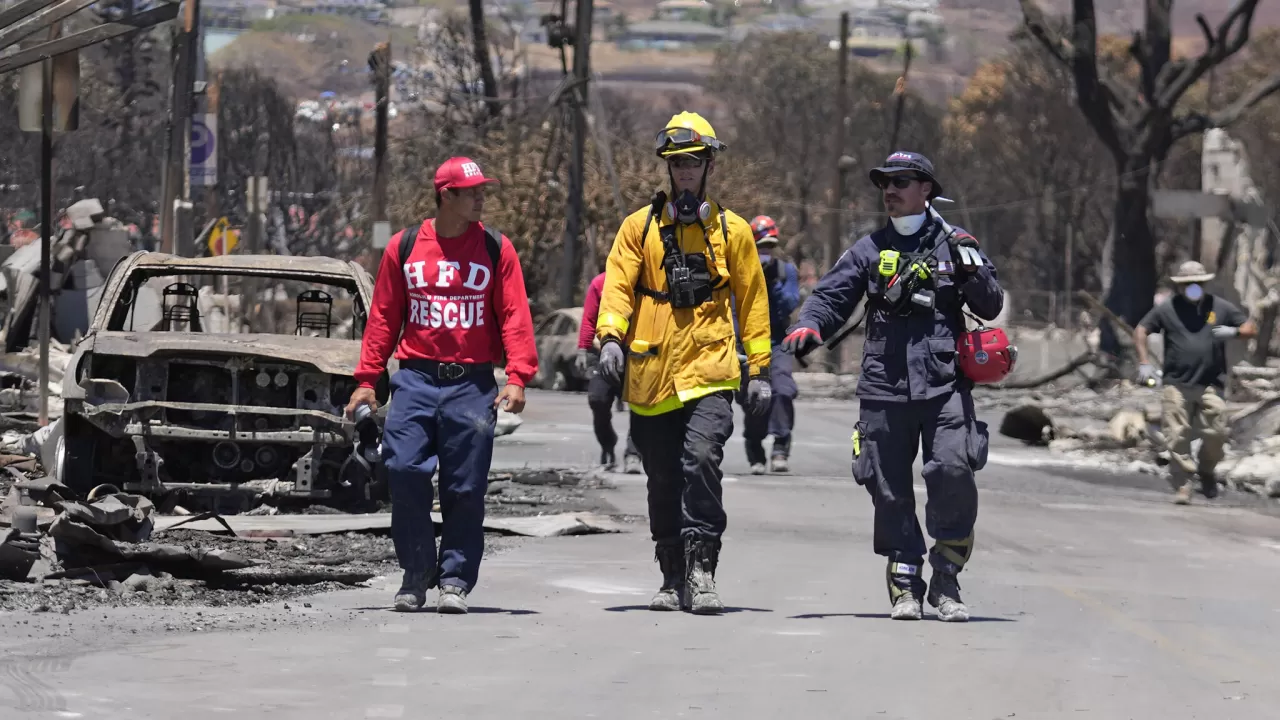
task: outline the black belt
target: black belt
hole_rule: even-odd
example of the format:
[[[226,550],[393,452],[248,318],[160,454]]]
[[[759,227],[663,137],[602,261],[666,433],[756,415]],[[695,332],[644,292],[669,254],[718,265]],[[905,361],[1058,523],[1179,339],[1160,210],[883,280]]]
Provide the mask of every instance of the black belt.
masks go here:
[[[635,290],[637,294],[644,295],[659,301],[667,301],[669,298],[669,293],[655,290],[642,286],[637,286]]]
[[[493,363],[470,363],[442,362],[434,360],[420,359],[405,359],[400,362],[400,367],[411,369],[433,375],[441,380],[457,380],[467,375],[484,371],[492,373]]]

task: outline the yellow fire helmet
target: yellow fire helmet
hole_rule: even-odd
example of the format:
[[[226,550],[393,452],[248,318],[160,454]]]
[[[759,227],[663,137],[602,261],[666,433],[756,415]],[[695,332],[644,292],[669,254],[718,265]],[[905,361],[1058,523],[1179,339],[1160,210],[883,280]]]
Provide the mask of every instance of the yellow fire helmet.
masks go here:
[[[665,128],[658,132],[655,139],[655,149],[659,157],[665,158],[673,155],[695,153],[704,151],[717,152],[726,150],[727,146],[716,139],[715,132],[709,122],[699,114],[686,111],[673,116]]]

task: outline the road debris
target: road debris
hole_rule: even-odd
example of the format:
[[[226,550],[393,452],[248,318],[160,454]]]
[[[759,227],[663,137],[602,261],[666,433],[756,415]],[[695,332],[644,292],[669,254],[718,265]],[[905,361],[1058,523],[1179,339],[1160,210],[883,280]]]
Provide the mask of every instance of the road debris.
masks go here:
[[[106,605],[246,605],[355,585],[398,572],[390,536],[390,512],[351,514],[319,506],[301,508],[263,504],[252,515],[162,514],[149,498],[104,487],[86,499],[49,478],[11,480],[0,511],[0,609],[56,610]],[[603,475],[560,469],[524,469],[493,473],[487,498],[486,553],[512,547],[518,538],[629,531],[632,518],[619,515],[599,492],[612,486]],[[437,511],[432,518],[439,525],[444,518]]]

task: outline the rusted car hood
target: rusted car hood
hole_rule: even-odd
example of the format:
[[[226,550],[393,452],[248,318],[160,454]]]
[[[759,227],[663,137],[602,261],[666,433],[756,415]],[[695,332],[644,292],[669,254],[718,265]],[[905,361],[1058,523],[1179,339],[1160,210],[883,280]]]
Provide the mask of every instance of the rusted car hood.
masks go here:
[[[338,375],[352,375],[359,360],[361,344],[358,340],[269,334],[232,334],[101,331],[85,339],[86,347],[96,354],[132,357],[147,357],[160,353],[167,355],[187,357],[201,355],[249,355],[313,366],[322,372]]]

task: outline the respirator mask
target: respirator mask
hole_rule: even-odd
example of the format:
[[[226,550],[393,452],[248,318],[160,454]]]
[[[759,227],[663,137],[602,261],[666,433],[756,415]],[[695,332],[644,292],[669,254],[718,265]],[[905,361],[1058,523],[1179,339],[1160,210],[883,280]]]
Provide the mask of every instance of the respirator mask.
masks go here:
[[[704,223],[711,217],[711,204],[701,200],[692,192],[688,190],[683,190],[667,206],[667,213],[676,221],[683,225],[700,224]]]

